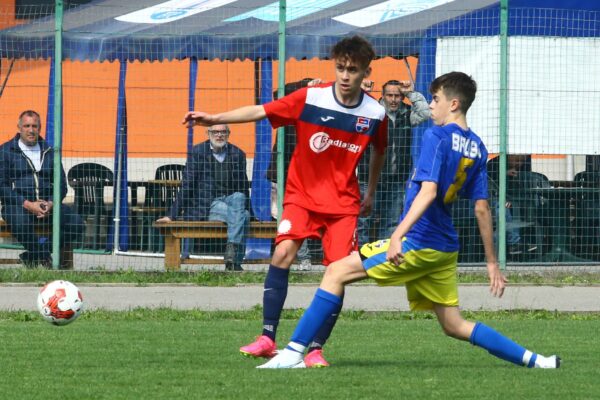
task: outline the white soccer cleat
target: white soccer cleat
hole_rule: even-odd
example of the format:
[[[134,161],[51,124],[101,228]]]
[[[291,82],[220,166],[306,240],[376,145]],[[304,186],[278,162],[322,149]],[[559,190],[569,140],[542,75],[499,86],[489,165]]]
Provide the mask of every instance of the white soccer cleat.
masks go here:
[[[274,357],[270,360],[264,364],[258,366],[255,368],[264,369],[273,369],[296,368],[305,368],[303,357],[304,355],[295,351],[287,349],[283,349]]]
[[[560,367],[561,363],[561,358],[555,355],[550,356],[548,357],[542,356],[538,354],[538,356],[536,359],[535,363],[534,368],[551,369],[555,369]]]

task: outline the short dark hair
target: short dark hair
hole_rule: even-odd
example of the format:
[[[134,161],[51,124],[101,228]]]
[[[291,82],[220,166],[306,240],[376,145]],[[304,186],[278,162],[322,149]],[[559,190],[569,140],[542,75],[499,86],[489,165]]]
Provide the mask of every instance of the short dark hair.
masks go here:
[[[336,43],[331,49],[330,54],[331,59],[335,59],[346,58],[359,64],[363,68],[367,68],[376,55],[372,45],[364,38],[358,35],[345,38]]]
[[[391,80],[389,80],[383,84],[382,89],[382,94],[386,94],[385,93],[387,86],[400,86],[400,81],[393,79]]]
[[[431,84],[429,89],[431,94],[438,92],[441,89],[447,98],[457,98],[460,103],[460,108],[464,115],[466,114],[472,103],[474,101],[477,89],[477,84],[472,78],[472,77],[462,72],[450,72],[436,78]]]
[[[36,111],[30,110],[25,110],[27,111],[23,111],[19,116],[18,122],[20,126],[23,117],[25,116],[32,117],[37,117],[40,124],[41,126],[41,119],[40,115]]]

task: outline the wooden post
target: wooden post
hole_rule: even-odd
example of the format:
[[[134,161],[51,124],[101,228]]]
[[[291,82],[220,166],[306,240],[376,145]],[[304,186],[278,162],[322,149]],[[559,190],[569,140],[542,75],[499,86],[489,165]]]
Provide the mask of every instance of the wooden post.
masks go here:
[[[181,239],[178,237],[174,237],[173,232],[167,231],[165,233],[165,269],[179,271],[181,262],[180,258],[181,244]]]

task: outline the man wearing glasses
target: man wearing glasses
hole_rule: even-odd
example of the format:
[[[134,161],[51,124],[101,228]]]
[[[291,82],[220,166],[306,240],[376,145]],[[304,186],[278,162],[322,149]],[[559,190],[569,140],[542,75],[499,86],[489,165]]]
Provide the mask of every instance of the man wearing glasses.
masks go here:
[[[248,209],[249,185],[246,170],[246,154],[238,147],[228,142],[230,131],[226,124],[209,126],[207,130],[208,140],[194,146],[185,168],[181,189],[168,215],[156,222],[166,222],[179,218],[186,220],[198,220],[221,221],[227,224],[227,242],[224,258],[226,270],[242,271],[241,263],[244,256],[246,235],[250,217]]]

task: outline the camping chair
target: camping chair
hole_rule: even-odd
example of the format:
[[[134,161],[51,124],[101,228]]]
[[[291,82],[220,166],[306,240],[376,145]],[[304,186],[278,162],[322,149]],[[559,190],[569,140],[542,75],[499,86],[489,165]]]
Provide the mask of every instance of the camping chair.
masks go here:
[[[93,220],[92,249],[101,249],[106,246],[106,242],[101,243],[100,236],[101,219],[108,217],[111,209],[107,209],[104,199],[104,187],[113,185],[113,172],[108,168],[100,164],[94,163],[82,163],[74,166],[70,169],[67,176],[67,180],[70,186],[74,189],[75,195],[74,201],[76,211],[86,222],[90,216]],[[108,225],[107,221],[104,226]]]

